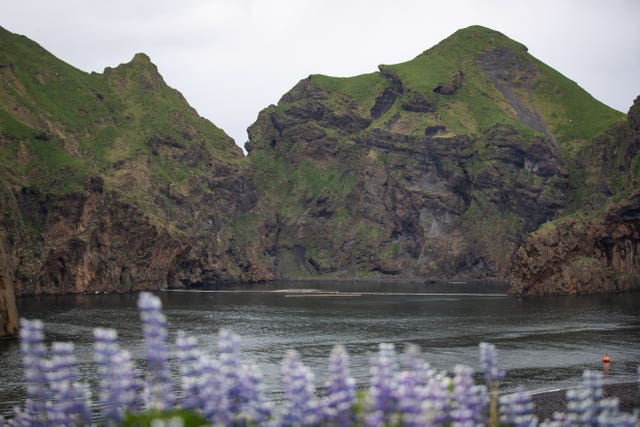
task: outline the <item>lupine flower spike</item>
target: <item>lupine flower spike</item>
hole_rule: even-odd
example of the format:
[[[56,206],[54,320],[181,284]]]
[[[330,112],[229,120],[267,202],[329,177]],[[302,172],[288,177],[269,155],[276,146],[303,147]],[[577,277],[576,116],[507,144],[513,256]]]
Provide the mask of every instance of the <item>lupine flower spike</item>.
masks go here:
[[[242,412],[237,418],[237,423],[245,425],[266,425],[272,414],[272,404],[266,400],[264,385],[262,379],[262,375],[258,367],[254,362],[247,365],[243,365],[243,374],[241,379],[242,383],[241,386],[246,402]]]
[[[282,418],[282,423],[286,426],[310,426],[318,423],[318,410],[320,406],[315,396],[314,376],[308,367],[301,362],[299,354],[294,350],[289,350],[286,355],[281,368],[285,397],[284,410]]]
[[[221,372],[225,379],[227,390],[227,397],[229,408],[232,413],[239,413],[245,402],[245,398],[243,394],[241,377],[243,373],[240,351],[240,338],[226,329],[220,329],[218,337],[218,345],[220,365]]]
[[[450,414],[454,425],[478,425],[483,423],[483,418],[488,406],[488,400],[486,387],[475,385],[473,378],[473,370],[465,366],[459,365],[454,368],[453,388],[454,386],[453,407]]]
[[[139,396],[143,385],[139,375],[134,366],[128,351],[120,349],[117,338],[117,333],[114,329],[96,328],[94,332],[94,359],[97,365],[100,377],[98,398],[103,419],[118,422],[122,421],[125,413],[135,411],[142,403]]]
[[[180,367],[182,387],[182,406],[186,409],[198,409],[198,396],[200,392],[200,381],[202,374],[198,362],[200,353],[197,346],[196,338],[186,335],[184,331],[178,331],[175,344],[176,352],[176,356]]]
[[[325,398],[323,404],[323,417],[325,421],[334,426],[344,427],[352,425],[355,420],[353,408],[356,398],[355,381],[351,376],[349,370],[349,358],[344,346],[338,345],[333,348],[329,358],[329,378],[325,387]]]
[[[392,415],[396,412],[397,400],[394,394],[397,365],[397,357],[394,345],[386,343],[380,343],[377,354],[373,357],[370,369],[370,386],[368,396],[368,405],[370,410],[370,414],[365,421],[368,427],[376,427],[390,422]]]
[[[201,354],[199,357],[197,366],[201,379],[198,384],[199,389],[198,404],[199,410],[206,419],[214,426],[221,425],[228,425],[230,421],[229,407],[227,397],[227,387],[218,362],[207,355]]]
[[[174,402],[173,389],[169,376],[168,357],[166,340],[167,336],[166,327],[167,322],[165,316],[162,312],[160,299],[151,293],[143,292],[139,296],[138,305],[143,326],[143,330],[147,363],[147,374],[145,384],[145,402],[147,409],[163,411],[173,407]]]
[[[530,395],[521,390],[516,393],[500,397],[500,423],[503,425],[512,425],[516,427],[532,427],[537,425],[537,417],[533,414],[534,406]]]
[[[47,377],[50,385],[52,402],[49,417],[55,424],[64,425],[91,425],[91,415],[88,403],[90,399],[89,387],[80,381],[76,366],[76,360],[74,354],[74,345],[70,343],[59,343],[53,343],[51,350],[52,356],[48,362]]]
[[[20,344],[23,362],[27,396],[27,400],[25,404],[25,411],[17,416],[31,423],[28,425],[38,426],[46,424],[47,416],[47,407],[46,403],[50,397],[50,391],[47,383],[46,372],[46,347],[44,343],[44,336],[43,325],[40,320],[34,320],[20,319]]]
[[[484,342],[479,344],[480,356],[480,363],[486,386],[490,396],[489,407],[489,421],[490,425],[497,425],[498,421],[498,395],[499,381],[505,376],[505,372],[498,369],[497,364],[497,352],[495,346]]]

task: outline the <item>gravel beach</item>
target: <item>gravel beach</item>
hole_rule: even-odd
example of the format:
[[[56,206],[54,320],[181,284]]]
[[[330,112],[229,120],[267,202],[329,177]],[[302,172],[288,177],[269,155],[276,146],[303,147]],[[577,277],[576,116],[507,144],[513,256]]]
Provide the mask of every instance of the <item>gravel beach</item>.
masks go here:
[[[610,397],[618,397],[621,411],[630,412],[635,408],[640,407],[640,385],[635,382],[630,383],[604,384],[603,389],[605,398]],[[566,390],[553,391],[537,393],[532,395],[532,399],[535,404],[535,413],[541,421],[545,419],[551,419],[554,412],[566,412],[566,403],[565,396]]]

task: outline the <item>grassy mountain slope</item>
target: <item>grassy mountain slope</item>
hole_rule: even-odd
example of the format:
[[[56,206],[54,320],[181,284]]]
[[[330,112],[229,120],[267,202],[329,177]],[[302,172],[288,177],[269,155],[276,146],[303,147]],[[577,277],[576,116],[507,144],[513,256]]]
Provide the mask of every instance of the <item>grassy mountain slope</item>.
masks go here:
[[[58,292],[167,286],[212,279],[241,280],[243,273],[228,252],[229,237],[224,235],[223,224],[249,209],[255,201],[255,194],[242,152],[224,132],[198,114],[176,90],[167,86],[155,66],[145,54],[137,54],[131,62],[107,69],[102,74],[82,72],[56,58],[33,41],[0,28],[0,176],[5,194],[19,210],[18,218],[6,231],[14,249],[14,267],[19,293]]]
[[[23,37],[1,30],[3,75],[2,99],[0,118],[4,136],[25,144],[4,144],[3,159],[9,159],[25,146],[31,156],[16,173],[16,178],[48,186],[50,191],[62,192],[83,187],[83,178],[97,172],[106,174],[108,185],[119,183],[114,166],[149,153],[149,140],[156,136],[173,140],[175,145],[200,146],[213,156],[233,165],[239,165],[243,156],[225,133],[198,115],[187,103],[179,92],[167,86],[147,56],[138,53],[130,63],[106,69],[104,74],[87,74],[59,60],[35,43]],[[150,169],[149,174],[183,176],[179,163],[166,162],[166,156],[159,155],[158,161],[146,166]],[[77,167],[74,175],[66,174],[60,169],[67,163]],[[62,185],[51,185],[51,178],[59,180]],[[189,173],[202,173],[196,169]]]
[[[275,105],[267,107],[249,129],[250,141],[246,146],[255,169],[262,215],[247,216],[244,221],[269,232],[264,242],[264,261],[281,277],[345,276],[462,277],[506,277],[512,254],[525,234],[578,203],[584,189],[574,158],[589,140],[626,116],[598,102],[576,84],[528,54],[526,47],[494,31],[476,25],[459,31],[409,62],[380,66],[378,72],[347,78],[312,75],[300,82]]]

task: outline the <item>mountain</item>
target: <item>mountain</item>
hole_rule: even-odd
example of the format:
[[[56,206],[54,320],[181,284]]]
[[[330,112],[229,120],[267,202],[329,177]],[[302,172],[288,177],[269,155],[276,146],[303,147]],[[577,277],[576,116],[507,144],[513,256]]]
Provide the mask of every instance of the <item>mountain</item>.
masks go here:
[[[513,294],[585,292],[626,288],[636,283],[638,214],[638,102],[627,116],[598,102],[576,84],[530,55],[526,47],[495,31],[475,25],[459,31],[408,62],[380,66],[377,72],[346,78],[311,75],[261,112],[250,127],[246,158],[228,135],[197,113],[176,90],[168,87],[148,56],[139,53],[129,62],[99,73],[85,73],[57,59],[33,41],[0,29],[0,334],[16,331],[15,295],[140,290],[277,279],[509,279],[513,273]],[[600,284],[589,287],[575,284],[591,273],[599,275]],[[569,278],[560,286],[554,286],[559,276]],[[572,246],[563,241],[568,235],[578,243]]]
[[[374,73],[347,78],[310,75],[282,97],[279,102],[264,109],[249,130],[250,141],[246,146],[254,170],[260,216],[253,211],[238,219],[260,231],[260,244],[266,266],[278,277],[377,277],[474,279],[509,277],[512,256],[527,234],[581,203],[585,190],[575,158],[590,140],[624,119],[624,115],[600,103],[573,82],[531,56],[526,47],[491,29],[475,26],[461,30],[409,62],[382,66]]]
[[[178,91],[167,86],[157,69],[146,55],[138,54],[128,63],[105,69],[103,73],[85,73],[61,61],[27,38],[0,29],[0,202],[4,214],[0,226],[0,241],[3,245],[3,278],[12,281],[18,294],[58,293],[155,289],[201,282],[249,280],[229,246],[232,238],[223,229],[223,224],[251,209],[256,203],[255,187],[245,158],[232,139],[209,121],[199,116]]]

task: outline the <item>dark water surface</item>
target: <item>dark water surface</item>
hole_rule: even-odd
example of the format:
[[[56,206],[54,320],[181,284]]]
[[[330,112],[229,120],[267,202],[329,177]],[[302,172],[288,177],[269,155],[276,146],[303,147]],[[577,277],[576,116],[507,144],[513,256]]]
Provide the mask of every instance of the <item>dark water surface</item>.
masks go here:
[[[303,361],[315,371],[317,385],[324,383],[328,354],[335,343],[344,344],[350,354],[352,373],[360,384],[366,384],[370,357],[380,342],[394,342],[399,352],[409,343],[421,346],[425,358],[434,368],[450,370],[458,363],[478,368],[478,344],[483,341],[496,344],[500,366],[509,372],[503,383],[503,390],[512,390],[519,384],[532,391],[568,387],[578,384],[583,369],[603,369],[601,358],[606,351],[612,359],[605,382],[635,381],[640,360],[640,293],[603,296],[549,297],[522,300],[505,296],[504,287],[463,284],[453,285],[333,283],[315,284],[288,283],[208,290],[159,292],[169,321],[169,336],[172,343],[176,331],[182,329],[195,336],[206,350],[215,354],[218,329],[228,328],[241,336],[241,347],[246,358],[255,361],[262,370],[269,388],[278,396],[280,363],[286,350],[293,348],[301,353]],[[95,368],[92,361],[92,328],[111,327],[117,329],[122,347],[128,349],[140,364],[143,358],[142,335],[136,307],[137,294],[116,294],[112,295],[75,295],[20,298],[18,302],[21,317],[43,319],[47,341],[74,341],[82,374],[93,381]],[[7,415],[12,405],[21,404],[24,394],[18,341],[0,339],[0,413]],[[332,292],[338,291],[353,292],[358,295],[311,296],[299,292],[306,288]]]

